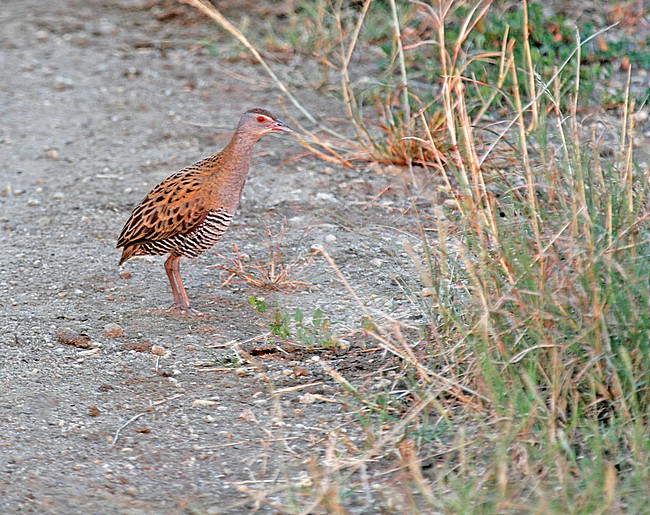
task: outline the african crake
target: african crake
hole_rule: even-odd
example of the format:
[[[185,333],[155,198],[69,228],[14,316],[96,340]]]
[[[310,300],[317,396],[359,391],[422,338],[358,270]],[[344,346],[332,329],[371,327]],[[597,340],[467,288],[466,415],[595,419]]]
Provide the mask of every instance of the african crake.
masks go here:
[[[117,248],[124,247],[119,265],[132,257],[150,254],[169,254],[165,267],[174,298],[174,306],[190,313],[189,299],[179,274],[179,262],[182,256],[193,258],[211,248],[226,231],[239,204],[249,167],[253,145],[264,135],[274,132],[293,132],[283,122],[264,109],[252,108],[243,115],[231,140],[221,151],[175,173],[157,185],[134,210],[118,238]]]

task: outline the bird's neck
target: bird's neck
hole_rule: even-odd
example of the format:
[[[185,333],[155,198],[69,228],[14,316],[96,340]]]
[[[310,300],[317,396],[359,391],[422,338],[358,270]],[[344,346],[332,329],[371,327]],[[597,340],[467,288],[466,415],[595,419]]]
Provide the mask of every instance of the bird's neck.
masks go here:
[[[223,150],[211,158],[214,164],[210,173],[214,180],[213,184],[221,202],[226,202],[222,207],[231,212],[235,212],[245,184],[250,164],[252,149],[258,138],[254,138],[249,135],[236,132]]]
[[[237,131],[233,136],[230,142],[222,151],[230,172],[235,175],[240,175],[245,178],[249,168],[252,151],[254,145],[259,138],[252,137],[248,134]]]

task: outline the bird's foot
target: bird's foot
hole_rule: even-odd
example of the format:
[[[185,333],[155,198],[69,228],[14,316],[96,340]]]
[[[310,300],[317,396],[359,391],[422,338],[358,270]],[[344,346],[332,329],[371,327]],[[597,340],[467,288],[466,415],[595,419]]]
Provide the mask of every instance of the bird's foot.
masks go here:
[[[174,304],[168,308],[168,312],[182,315],[200,317],[204,316],[204,313],[201,312],[194,309],[189,306],[185,306]]]

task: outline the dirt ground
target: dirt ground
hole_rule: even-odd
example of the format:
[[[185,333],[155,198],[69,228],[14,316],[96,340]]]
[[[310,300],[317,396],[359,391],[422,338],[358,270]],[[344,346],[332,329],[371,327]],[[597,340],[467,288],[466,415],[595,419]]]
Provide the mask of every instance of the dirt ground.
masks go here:
[[[223,147],[243,110],[259,104],[281,113],[276,92],[258,69],[245,60],[223,60],[197,42],[219,34],[211,22],[184,23],[149,1],[5,0],[0,11],[0,260],[0,349],[0,513],[245,513],[255,508],[250,491],[269,491],[289,485],[309,487],[308,459],[321,456],[331,431],[349,432],[350,442],[362,443],[341,404],[322,401],[339,389],[324,371],[326,365],[362,381],[370,381],[388,359],[354,346],[348,351],[280,350],[263,342],[269,324],[248,305],[249,294],[264,295],[270,305],[277,301],[286,309],[301,306],[307,314],[319,307],[336,324],[335,331],[354,340],[361,312],[321,258],[308,268],[311,288],[294,294],[261,293],[236,283],[222,287],[223,272],[207,266],[226,262],[235,243],[245,254],[264,259],[267,226],[277,231],[286,217],[285,257],[291,259],[308,256],[313,246],[324,245],[365,299],[396,314],[409,303],[390,278],[395,260],[403,259],[398,229],[407,198],[397,187],[374,199],[397,179],[376,173],[370,184],[361,172],[296,158],[304,152],[292,138],[267,138],[258,144],[240,212],[217,248],[226,258],[211,252],[182,264],[182,273],[194,306],[206,316],[188,319],[165,311],[172,299],[160,258],[140,259],[119,267],[115,240],[130,212],[153,185],[171,173]],[[235,342],[253,357],[232,368],[222,364]],[[327,112],[327,103],[305,89],[303,99]],[[291,513],[290,498],[281,492],[268,498]],[[359,512],[370,512],[367,499],[358,505]],[[233,46],[224,35],[224,49]]]
[[[307,258],[314,248],[325,247],[366,305],[416,323],[419,312],[407,292],[419,290],[400,241],[407,239],[417,245],[417,232],[403,215],[411,205],[399,177],[389,172],[368,174],[300,157],[305,151],[290,137],[268,137],[258,143],[240,211],[215,251],[181,263],[181,271],[193,306],[206,315],[195,319],[168,312],[171,296],[160,258],[142,258],[119,266],[115,240],[131,211],[158,180],[222,148],[243,111],[257,105],[282,113],[275,88],[249,58],[233,59],[233,42],[206,19],[177,16],[170,2],[77,0],[3,0],[0,15],[0,345],[0,513],[248,513],[256,510],[255,495],[267,493],[261,512],[298,512],[300,486],[308,493],[313,486],[313,459],[322,463],[331,434],[345,435],[348,445],[363,447],[365,439],[345,402],[335,401],[341,389],[326,371],[333,368],[350,381],[368,384],[381,381],[395,365],[359,332],[362,311],[326,262],[317,256],[306,272],[310,287],[291,294],[259,291],[235,281],[223,287],[224,272],[210,266],[228,263],[235,243],[243,253],[264,261],[267,226],[277,232],[287,220],[284,253],[288,260]],[[249,295],[264,296],[269,307],[278,303],[287,313],[298,306],[307,314],[321,308],[344,345],[336,350],[279,347],[265,342],[270,323],[248,305]],[[352,513],[377,513],[391,493],[384,482],[378,489],[369,470],[369,493],[349,501]],[[442,199],[435,185],[415,179],[419,211],[426,216]],[[307,86],[299,90],[300,98],[317,114],[337,117],[331,102]],[[287,62],[274,66],[297,87],[308,64]],[[294,109],[289,114],[304,122]]]

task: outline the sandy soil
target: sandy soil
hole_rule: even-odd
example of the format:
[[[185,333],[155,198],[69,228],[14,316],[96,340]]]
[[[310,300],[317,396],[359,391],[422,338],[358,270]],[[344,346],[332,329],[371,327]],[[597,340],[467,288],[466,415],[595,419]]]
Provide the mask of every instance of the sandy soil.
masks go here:
[[[243,513],[255,506],[246,490],[263,491],[309,482],[307,459],[323,450],[330,431],[349,432],[350,441],[360,441],[341,405],[305,395],[333,396],[339,388],[324,372],[324,363],[357,380],[369,381],[388,358],[354,349],[311,352],[295,348],[283,352],[263,341],[269,323],[248,305],[248,295],[261,295],[288,310],[300,306],[307,314],[320,307],[333,322],[340,337],[354,342],[361,313],[321,259],[308,266],[309,289],[291,294],[259,292],[236,283],[222,287],[223,272],[207,266],[227,263],[235,243],[242,252],[263,260],[267,253],[265,227],[278,231],[286,217],[285,257],[290,260],[308,256],[314,245],[325,245],[363,297],[396,313],[409,302],[391,278],[401,256],[399,240],[400,212],[409,205],[400,187],[375,196],[398,179],[375,173],[372,184],[358,171],[335,168],[314,161],[293,159],[304,151],[290,138],[267,138],[258,144],[242,207],[217,250],[182,264],[182,273],[194,306],[206,316],[192,319],[165,311],[172,300],[160,258],[136,260],[119,268],[115,239],[130,212],[157,181],[223,146],[242,111],[257,104],[280,111],[273,88],[255,67],[244,60],[222,60],[197,42],[218,33],[207,20],[181,21],[148,2],[6,0],[0,10],[0,242],[0,349],[0,513]],[[232,343],[251,341],[240,346],[250,357],[233,367]],[[291,512],[291,500],[279,493],[268,498]],[[231,46],[223,36],[224,53]],[[298,387],[278,394],[278,388]]]
[[[321,256],[306,267],[307,288],[289,294],[258,290],[236,281],[223,287],[224,273],[212,265],[226,264],[235,256],[232,246],[262,262],[268,255],[266,227],[278,232],[287,220],[283,251],[287,261],[306,259],[315,247],[325,247],[366,305],[418,323],[410,292],[420,291],[400,241],[406,239],[417,245],[417,231],[403,214],[412,207],[400,177],[385,170],[369,174],[300,157],[304,151],[291,137],[265,138],[257,146],[241,209],[215,251],[182,263],[182,273],[192,304],[206,315],[195,319],[166,311],[172,299],[160,258],[145,258],[119,266],[115,240],[132,209],[158,180],[222,148],[243,111],[257,104],[281,113],[276,90],[247,57],[234,58],[233,43],[206,19],[178,14],[172,2],[75,0],[3,0],[0,12],[0,350],[0,513],[248,513],[255,509],[254,493],[267,492],[263,513],[295,512],[301,484],[308,498],[313,470],[309,459],[321,460],[332,434],[346,435],[348,445],[364,446],[364,437],[328,368],[353,382],[379,385],[395,365],[386,355],[374,351],[359,329],[362,311]],[[249,306],[249,295],[262,296],[288,314],[298,306],[308,315],[321,308],[343,345],[335,350],[269,344],[269,321]],[[351,495],[348,508],[355,513],[374,513],[389,491],[384,484],[357,498]],[[415,177],[419,211],[425,218],[442,199],[435,185]],[[309,87],[296,90],[314,112],[335,117],[333,103]],[[300,65],[275,63],[276,69],[296,86],[304,79]]]

